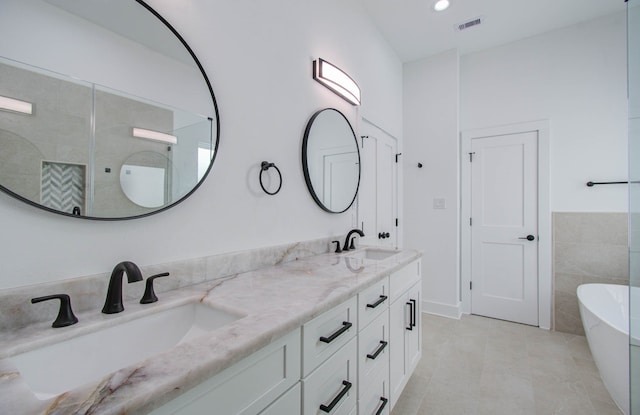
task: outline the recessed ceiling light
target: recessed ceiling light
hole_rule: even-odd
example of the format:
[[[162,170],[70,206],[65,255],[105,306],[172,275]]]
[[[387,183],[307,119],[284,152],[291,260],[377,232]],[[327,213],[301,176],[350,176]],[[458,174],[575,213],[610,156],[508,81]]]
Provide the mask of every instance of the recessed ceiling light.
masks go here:
[[[449,6],[450,4],[449,0],[439,0],[437,1],[436,1],[433,7],[435,11],[442,11],[446,10]]]

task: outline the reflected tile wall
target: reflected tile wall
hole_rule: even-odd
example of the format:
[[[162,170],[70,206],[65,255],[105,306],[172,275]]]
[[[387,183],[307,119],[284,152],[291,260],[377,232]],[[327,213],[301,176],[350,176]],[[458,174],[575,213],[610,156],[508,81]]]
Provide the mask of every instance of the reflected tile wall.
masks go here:
[[[595,283],[628,284],[629,279],[628,262],[628,213],[590,212],[553,212],[553,262],[554,284],[554,329],[558,331],[585,335],[580,317],[576,289],[580,284]]]

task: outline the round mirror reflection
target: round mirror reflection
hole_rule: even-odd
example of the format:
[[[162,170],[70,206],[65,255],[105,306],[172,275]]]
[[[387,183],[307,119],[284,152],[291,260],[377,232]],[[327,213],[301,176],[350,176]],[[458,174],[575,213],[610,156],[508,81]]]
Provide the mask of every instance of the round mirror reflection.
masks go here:
[[[324,210],[331,213],[341,213],[349,209],[355,200],[359,186],[360,176],[360,155],[355,134],[351,125],[345,116],[339,110],[328,108],[316,112],[311,118],[307,125],[304,135],[302,153],[303,169],[307,185],[312,196],[316,203]]]
[[[136,218],[167,209],[188,197],[199,185],[210,170],[218,148],[219,120],[215,99],[209,80],[193,52],[176,31],[142,0],[79,1],[75,0],[4,0],[0,17],[0,35],[11,42],[0,42],[0,143],[12,143],[3,147],[3,158],[20,161],[20,169],[0,168],[0,189],[26,202],[53,212],[103,220]],[[120,172],[123,165],[129,165],[128,172],[156,166],[129,160],[136,155],[158,153],[165,160],[163,197],[158,192],[152,201],[139,201],[128,193],[133,183],[122,186]],[[158,169],[155,180],[162,176]]]

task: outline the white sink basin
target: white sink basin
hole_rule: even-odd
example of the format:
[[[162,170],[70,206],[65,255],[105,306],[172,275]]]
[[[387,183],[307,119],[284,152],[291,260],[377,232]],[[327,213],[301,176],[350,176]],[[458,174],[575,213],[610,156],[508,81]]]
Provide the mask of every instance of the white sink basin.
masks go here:
[[[38,399],[44,400],[93,381],[97,381],[108,374],[146,359],[236,320],[242,317],[198,303],[190,303],[149,315],[21,354],[10,357],[29,387]]]
[[[348,254],[347,256],[353,258],[365,259],[374,260],[383,260],[395,255],[399,253],[398,251],[387,250],[383,249],[369,248],[360,251],[352,254]]]

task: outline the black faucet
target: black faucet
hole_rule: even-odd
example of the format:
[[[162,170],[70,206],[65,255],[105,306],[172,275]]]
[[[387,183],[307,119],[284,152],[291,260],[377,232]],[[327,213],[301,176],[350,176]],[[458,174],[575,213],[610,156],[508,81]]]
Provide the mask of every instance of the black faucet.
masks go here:
[[[349,244],[350,238],[353,233],[357,233],[360,237],[364,237],[365,235],[361,230],[357,229],[353,229],[348,232],[348,233],[345,240],[343,248],[343,251],[347,251],[351,249],[355,249],[355,247],[352,242],[350,247]]]
[[[110,279],[105,303],[101,313],[108,314],[115,314],[123,311],[124,309],[122,298],[122,283],[123,273],[126,272],[128,281],[130,283],[143,280],[141,272],[137,265],[129,261],[125,261],[116,265],[113,270]]]

